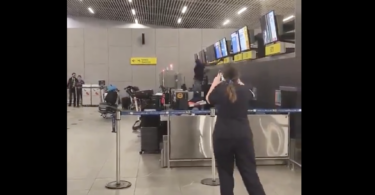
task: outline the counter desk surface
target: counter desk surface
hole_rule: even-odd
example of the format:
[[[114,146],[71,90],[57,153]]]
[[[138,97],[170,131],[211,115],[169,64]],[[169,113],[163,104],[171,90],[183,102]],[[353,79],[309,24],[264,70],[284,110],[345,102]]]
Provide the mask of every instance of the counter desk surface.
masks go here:
[[[211,117],[207,115],[203,115],[199,116],[170,116],[170,128],[169,132],[170,140],[169,148],[170,156],[169,154],[171,160],[187,159],[207,159],[212,157],[211,148],[211,136],[214,125],[216,121],[216,117]],[[280,114],[281,115],[276,114],[274,115],[248,115],[249,124],[253,132],[255,152],[257,158],[284,158],[288,157],[289,135],[289,119],[288,115]]]

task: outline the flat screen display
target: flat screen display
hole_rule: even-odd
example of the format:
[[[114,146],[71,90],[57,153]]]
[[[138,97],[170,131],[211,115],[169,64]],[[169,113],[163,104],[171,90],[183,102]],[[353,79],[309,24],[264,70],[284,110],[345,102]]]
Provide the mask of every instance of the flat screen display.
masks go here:
[[[264,45],[267,45],[271,43],[277,42],[278,40],[277,25],[274,11],[271,11],[263,16],[260,20],[262,33],[263,38],[264,42]]]
[[[238,30],[238,31],[240,46],[241,51],[245,51],[250,50],[250,42],[249,37],[248,30],[247,26],[244,26],[244,27]]]
[[[206,62],[211,62],[215,60],[216,60],[215,54],[214,45],[210,45],[210,46],[206,48]]]
[[[219,41],[220,43],[222,57],[226,57],[230,54],[228,54],[228,50],[226,38],[224,38]]]
[[[200,53],[201,58],[200,58],[202,63],[206,63],[206,54],[205,50],[202,50]]]
[[[220,45],[220,42],[216,42],[215,44],[214,42],[214,47],[216,59],[218,59],[222,58],[222,53]]]
[[[231,41],[233,55],[234,54],[241,52],[240,44],[239,39],[238,31],[237,31],[231,34]]]

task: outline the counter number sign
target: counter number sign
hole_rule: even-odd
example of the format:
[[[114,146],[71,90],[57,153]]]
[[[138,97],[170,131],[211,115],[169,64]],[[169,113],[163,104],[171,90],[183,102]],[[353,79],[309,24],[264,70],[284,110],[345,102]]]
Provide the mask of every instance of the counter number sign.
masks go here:
[[[181,93],[177,93],[176,96],[178,99],[182,99],[183,98],[183,94]]]

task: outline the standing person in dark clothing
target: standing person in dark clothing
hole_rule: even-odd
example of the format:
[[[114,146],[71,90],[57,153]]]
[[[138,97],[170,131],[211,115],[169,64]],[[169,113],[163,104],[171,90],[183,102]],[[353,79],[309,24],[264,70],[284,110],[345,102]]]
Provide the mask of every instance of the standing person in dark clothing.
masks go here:
[[[234,195],[233,191],[234,187],[234,180],[233,175],[235,162],[236,164],[246,188],[249,194],[254,195],[265,195],[265,192],[256,171],[256,165],[253,138],[253,135],[247,117],[248,102],[251,98],[251,94],[248,88],[240,81],[238,71],[233,67],[229,65],[225,65],[222,71],[222,75],[219,73],[214,80],[207,95],[207,101],[211,104],[219,106],[216,123],[214,128],[213,137],[213,144],[214,154],[217,161],[221,195]],[[221,76],[223,76],[224,81],[220,81]]]
[[[193,91],[201,91],[202,89],[202,81],[203,81],[205,65],[198,59],[196,59],[195,62],[196,64],[194,70],[194,76]]]
[[[80,105],[80,100],[82,100],[82,87],[85,83],[82,79],[81,75],[78,75],[77,80],[78,78],[77,84],[76,82],[77,94],[77,107],[81,106]],[[82,101],[81,102],[82,104]]]
[[[76,74],[74,73],[72,73],[72,77],[68,79],[67,86],[67,87],[69,90],[69,106],[71,106],[72,100],[72,96],[73,98],[73,104],[75,108],[77,104],[76,103],[76,83],[78,83],[78,79],[76,78]]]

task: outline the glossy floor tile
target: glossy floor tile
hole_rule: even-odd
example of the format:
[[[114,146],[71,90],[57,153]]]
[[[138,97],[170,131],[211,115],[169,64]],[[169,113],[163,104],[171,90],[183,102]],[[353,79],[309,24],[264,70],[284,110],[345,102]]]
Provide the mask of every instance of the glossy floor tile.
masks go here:
[[[107,183],[115,180],[115,134],[111,133],[111,119],[103,119],[97,111],[97,108],[84,107],[82,108],[68,108],[68,162],[68,195],[220,195],[219,187],[204,186],[200,184],[201,179],[211,177],[211,169],[206,167],[198,168],[183,168],[163,169],[159,167],[159,155],[139,154],[140,146],[140,141],[138,136],[132,132],[131,127],[136,119],[134,116],[128,117],[123,117],[121,121],[121,178],[132,183],[132,187],[121,190],[109,190],[104,187]],[[286,166],[259,166],[258,169],[259,176],[266,191],[267,195],[301,195],[301,175],[299,171],[292,172]],[[240,173],[236,170],[234,175],[235,181],[234,195],[248,195],[242,181]]]

